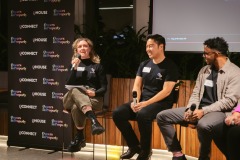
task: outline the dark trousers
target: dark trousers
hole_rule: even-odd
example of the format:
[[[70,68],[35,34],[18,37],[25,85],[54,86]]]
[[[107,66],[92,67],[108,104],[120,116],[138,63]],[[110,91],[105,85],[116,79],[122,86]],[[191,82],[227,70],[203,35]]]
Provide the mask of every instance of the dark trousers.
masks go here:
[[[227,160],[240,160],[240,126],[227,126],[224,124],[220,125],[215,128],[215,132],[218,133],[214,138],[214,141],[217,146],[226,157]]]
[[[150,150],[151,148],[152,128],[152,122],[156,117],[157,114],[163,110],[168,109],[172,107],[172,103],[164,102],[162,102],[154,103],[150,105],[145,107],[136,113],[132,111],[131,107],[130,106],[131,102],[128,102],[116,108],[113,112],[113,120],[118,129],[120,130],[123,136],[127,143],[128,147],[134,147],[140,144],[142,150]],[[135,120],[137,121],[140,134],[140,143],[129,121],[130,120]]]
[[[181,146],[177,138],[175,128],[174,130],[173,124],[177,124],[186,125],[187,122],[184,119],[184,114],[186,107],[179,107],[181,108],[177,108],[161,112],[157,115],[157,119],[158,125],[162,133],[164,139],[169,151],[173,152],[182,150]],[[221,112],[210,112],[202,117],[198,122],[197,126],[196,127],[198,134],[198,138],[200,143],[199,156],[200,154],[199,159],[210,159],[209,154],[210,156],[211,146],[211,142],[215,134],[214,131],[215,126],[220,125],[218,124],[223,124],[224,120],[226,117],[225,113]]]

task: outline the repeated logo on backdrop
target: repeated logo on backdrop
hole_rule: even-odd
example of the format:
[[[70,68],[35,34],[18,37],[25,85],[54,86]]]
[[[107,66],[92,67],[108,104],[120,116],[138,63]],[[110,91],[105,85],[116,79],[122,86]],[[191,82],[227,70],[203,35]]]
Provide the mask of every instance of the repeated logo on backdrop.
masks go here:
[[[63,108],[62,103],[63,96],[67,92],[64,86],[68,74],[70,61],[72,54],[71,44],[74,39],[74,0],[18,0],[13,3],[8,1],[9,10],[8,8],[9,44],[9,92],[10,90],[9,99],[9,128],[8,145],[29,146],[36,148],[46,146],[46,148],[62,148],[62,144],[68,144],[72,136],[63,137],[63,135],[71,135],[71,117],[66,115],[62,112]]]

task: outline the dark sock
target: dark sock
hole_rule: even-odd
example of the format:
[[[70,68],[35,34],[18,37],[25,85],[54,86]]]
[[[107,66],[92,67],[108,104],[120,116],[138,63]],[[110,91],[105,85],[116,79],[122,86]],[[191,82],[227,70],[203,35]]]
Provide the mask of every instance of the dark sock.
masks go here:
[[[77,129],[76,137],[80,140],[84,139],[84,137],[83,130],[85,129]]]
[[[87,111],[85,114],[88,118],[93,119],[91,118],[95,119],[96,117],[93,111],[91,110]]]
[[[97,122],[96,117],[93,111],[91,109],[90,111],[88,111],[84,114],[93,122],[91,123],[96,123]]]

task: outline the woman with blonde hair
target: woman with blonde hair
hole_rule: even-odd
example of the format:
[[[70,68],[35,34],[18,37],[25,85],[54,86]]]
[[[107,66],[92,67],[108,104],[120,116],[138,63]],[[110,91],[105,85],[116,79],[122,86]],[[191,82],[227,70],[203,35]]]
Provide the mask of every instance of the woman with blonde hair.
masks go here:
[[[79,38],[74,41],[72,45],[73,51],[73,55],[71,63],[72,65],[71,72],[70,76],[67,81],[67,85],[74,85],[83,86],[83,88],[72,87],[64,96],[63,101],[63,105],[65,110],[71,113],[74,123],[78,131],[68,147],[68,152],[76,152],[81,150],[81,146],[82,147],[86,146],[83,132],[85,125],[86,118],[89,118],[91,120],[92,128],[92,135],[103,133],[105,130],[97,120],[93,110],[101,110],[103,103],[103,96],[107,89],[107,83],[106,74],[103,67],[100,63],[100,58],[95,52],[93,48],[93,44],[91,40],[87,38]]]

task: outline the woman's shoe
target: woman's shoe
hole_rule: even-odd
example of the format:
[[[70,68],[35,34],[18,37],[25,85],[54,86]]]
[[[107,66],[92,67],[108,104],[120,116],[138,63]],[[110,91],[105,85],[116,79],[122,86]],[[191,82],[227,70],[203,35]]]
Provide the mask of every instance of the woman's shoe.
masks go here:
[[[81,150],[81,148],[85,147],[86,145],[85,139],[79,140],[76,136],[73,141],[71,141],[70,145],[68,147],[67,151],[70,152],[77,152]]]
[[[96,135],[97,133],[97,135],[102,134],[105,130],[102,126],[98,121],[93,121],[92,126],[92,135]]]

